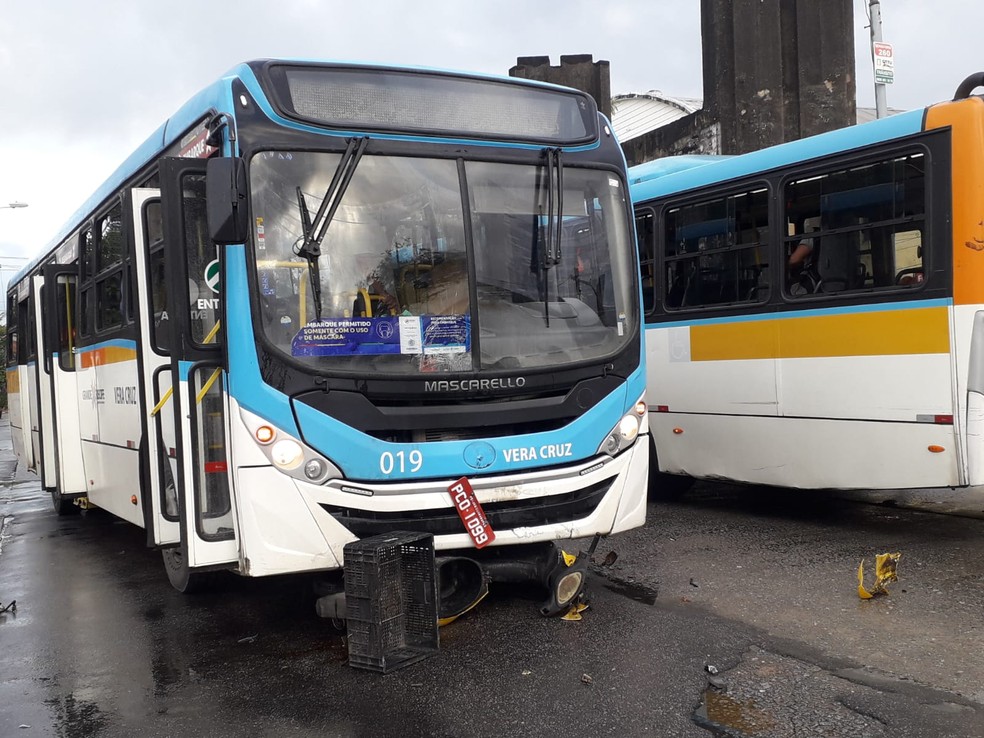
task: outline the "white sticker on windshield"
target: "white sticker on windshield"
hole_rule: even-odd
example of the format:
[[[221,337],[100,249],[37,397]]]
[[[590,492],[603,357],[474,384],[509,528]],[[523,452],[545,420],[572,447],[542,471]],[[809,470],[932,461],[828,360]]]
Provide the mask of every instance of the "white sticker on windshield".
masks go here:
[[[609,181],[609,185],[614,188],[618,189],[620,185],[619,180],[610,177],[608,181]]]
[[[400,345],[400,352],[403,354],[423,354],[422,337],[420,318],[415,316],[400,316],[399,321]]]

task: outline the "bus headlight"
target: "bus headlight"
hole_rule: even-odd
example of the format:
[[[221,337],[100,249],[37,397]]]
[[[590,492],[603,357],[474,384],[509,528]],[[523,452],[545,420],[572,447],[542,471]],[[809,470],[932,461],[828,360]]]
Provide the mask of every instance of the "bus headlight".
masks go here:
[[[646,415],[646,407],[643,395],[631,411],[623,416],[602,443],[597,452],[614,456],[622,450],[630,446],[637,438]]]
[[[624,416],[619,423],[618,429],[622,442],[627,445],[633,442],[638,434],[639,430],[639,426],[638,415],[630,414]]]
[[[299,444],[292,440],[288,439],[283,439],[274,444],[271,450],[271,459],[276,466],[284,470],[290,470],[295,469],[300,465],[304,458],[303,450]]]
[[[329,479],[338,479],[344,476],[335,464],[290,434],[272,425],[264,419],[240,407],[239,412],[245,426],[268,461],[285,474],[306,483],[323,484]]]

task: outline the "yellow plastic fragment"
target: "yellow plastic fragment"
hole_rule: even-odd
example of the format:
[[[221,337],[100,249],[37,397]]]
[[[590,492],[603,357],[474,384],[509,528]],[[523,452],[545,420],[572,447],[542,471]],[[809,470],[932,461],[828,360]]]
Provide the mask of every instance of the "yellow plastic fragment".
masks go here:
[[[572,604],[566,614],[561,617],[562,620],[571,621],[579,621],[583,619],[581,613],[587,609],[588,609],[588,605],[577,601],[576,603]]]
[[[571,567],[575,562],[578,556],[570,554],[565,551],[561,550],[562,555],[565,562],[566,566]]]
[[[460,612],[454,615],[438,619],[438,626],[443,627],[452,623],[457,619],[477,606],[488,594],[488,589],[485,589],[477,599]]]
[[[886,584],[898,581],[897,568],[902,553],[884,553],[875,556],[875,581],[870,590],[864,587],[864,560],[861,561],[858,570],[858,594],[861,599],[870,599],[876,595],[888,594]]]

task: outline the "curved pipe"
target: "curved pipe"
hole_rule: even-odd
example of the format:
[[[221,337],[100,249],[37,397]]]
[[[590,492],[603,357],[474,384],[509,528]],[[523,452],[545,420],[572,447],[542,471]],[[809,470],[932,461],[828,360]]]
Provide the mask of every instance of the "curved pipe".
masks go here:
[[[984,72],[977,72],[966,78],[959,86],[954,94],[954,101],[968,98],[973,90],[980,86],[984,86]]]

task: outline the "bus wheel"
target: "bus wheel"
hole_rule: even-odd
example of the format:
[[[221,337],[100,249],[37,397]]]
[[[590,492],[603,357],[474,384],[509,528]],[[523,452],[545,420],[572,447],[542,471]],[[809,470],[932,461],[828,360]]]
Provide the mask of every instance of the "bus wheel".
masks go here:
[[[56,487],[52,487],[47,489],[51,496],[53,509],[58,516],[66,516],[80,513],[80,508],[75,504],[73,499],[69,498],[63,498]]]
[[[170,584],[177,590],[185,594],[190,594],[207,591],[213,588],[217,582],[218,572],[191,572],[187,565],[185,556],[179,546],[162,549],[162,555],[165,568]]]

